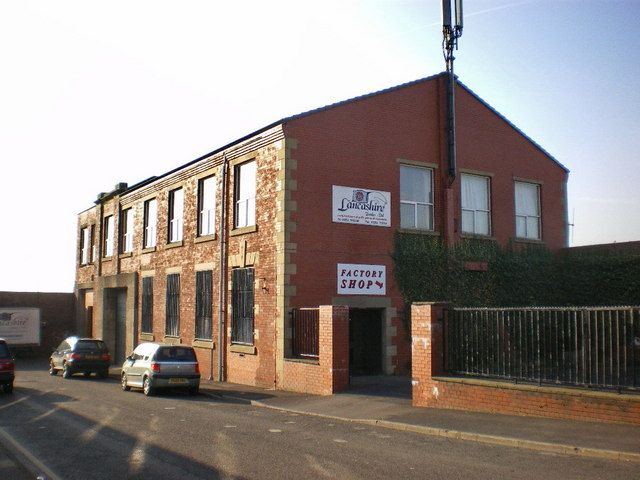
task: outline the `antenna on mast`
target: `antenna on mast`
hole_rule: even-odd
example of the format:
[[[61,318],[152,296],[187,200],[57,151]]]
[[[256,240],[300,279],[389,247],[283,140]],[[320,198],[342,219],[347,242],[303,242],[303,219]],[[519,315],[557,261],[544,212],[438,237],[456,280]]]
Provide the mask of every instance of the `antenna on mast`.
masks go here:
[[[458,40],[462,34],[463,24],[463,17],[462,0],[453,0],[454,6],[452,11],[452,0],[442,0],[443,41],[442,46],[448,75],[447,96],[447,133],[448,155],[448,166],[449,182],[451,185],[457,176],[456,155],[455,118],[455,79],[453,65],[454,59],[453,50],[458,48]]]

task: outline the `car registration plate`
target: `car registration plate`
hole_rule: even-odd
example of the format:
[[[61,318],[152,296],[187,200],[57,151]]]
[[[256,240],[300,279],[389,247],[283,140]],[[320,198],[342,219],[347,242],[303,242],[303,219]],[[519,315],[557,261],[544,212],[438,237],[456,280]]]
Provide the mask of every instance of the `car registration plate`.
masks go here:
[[[99,356],[97,355],[86,355],[85,358],[89,360],[94,360],[99,358]]]
[[[188,380],[184,378],[170,378],[169,381],[170,384],[184,384],[188,383]]]

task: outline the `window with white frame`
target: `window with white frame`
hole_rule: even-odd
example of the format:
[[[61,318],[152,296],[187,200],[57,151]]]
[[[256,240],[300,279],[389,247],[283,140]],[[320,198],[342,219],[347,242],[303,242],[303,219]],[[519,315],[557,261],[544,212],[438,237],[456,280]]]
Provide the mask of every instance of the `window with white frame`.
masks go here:
[[[113,244],[114,222],[114,218],[112,215],[104,218],[103,239],[104,257],[111,257],[113,254]]]
[[[198,197],[198,210],[199,214],[198,221],[198,236],[203,236],[215,234],[215,220],[216,198],[216,176],[211,176],[206,178],[199,180]]]
[[[490,224],[491,220],[490,203],[490,181],[488,177],[469,174],[461,174],[461,208],[462,212],[461,216],[462,232],[483,235],[490,235],[491,228]]]
[[[400,206],[401,228],[421,230],[433,230],[433,189],[432,170],[428,168],[405,165],[400,165]]]
[[[235,167],[235,191],[234,193],[235,207],[234,228],[240,228],[255,225],[256,207],[256,160],[244,163]]]
[[[540,223],[541,219],[540,208],[540,186],[536,184],[516,181],[515,184],[516,238],[539,240],[541,237],[541,232]]]
[[[91,248],[90,241],[91,243],[90,236],[90,227],[85,227],[81,229],[81,256],[80,261],[81,265],[87,265],[90,261],[90,254]]]
[[[183,221],[184,199],[184,193],[182,187],[171,191],[169,194],[169,243],[178,242],[182,240],[183,236]]]
[[[143,242],[144,248],[151,248],[156,246],[157,209],[157,201],[156,198],[145,201],[144,206],[144,219]]]
[[[122,211],[121,216],[121,226],[120,224],[121,235],[120,242],[121,240],[120,248],[122,253],[128,253],[133,251],[133,236],[134,222],[133,209],[129,208]]]

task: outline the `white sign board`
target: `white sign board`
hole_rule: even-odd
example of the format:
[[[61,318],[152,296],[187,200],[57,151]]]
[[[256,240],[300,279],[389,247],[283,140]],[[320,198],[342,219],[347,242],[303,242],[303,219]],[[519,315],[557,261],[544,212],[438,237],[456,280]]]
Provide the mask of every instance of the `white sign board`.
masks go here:
[[[347,223],[386,227],[390,227],[390,192],[363,189],[352,187],[337,186],[333,185],[333,197],[332,218],[334,223]]]
[[[0,308],[0,338],[4,338],[8,344],[17,345],[40,345],[40,335],[41,331],[40,318],[40,309],[36,308]]]
[[[346,264],[337,264],[337,290],[338,294],[347,295],[386,295],[386,267],[382,265]]]

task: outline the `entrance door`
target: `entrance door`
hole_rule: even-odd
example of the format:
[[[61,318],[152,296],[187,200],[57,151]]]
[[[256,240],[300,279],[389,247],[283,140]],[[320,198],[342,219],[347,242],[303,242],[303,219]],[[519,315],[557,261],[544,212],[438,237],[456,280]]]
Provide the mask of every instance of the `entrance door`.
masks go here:
[[[350,375],[378,375],[382,373],[382,309],[350,309],[349,336],[349,355]]]
[[[111,288],[105,289],[104,316],[104,339],[107,343],[111,351],[114,364],[122,364],[126,355],[125,351],[126,347],[126,296],[127,290],[124,288]]]

